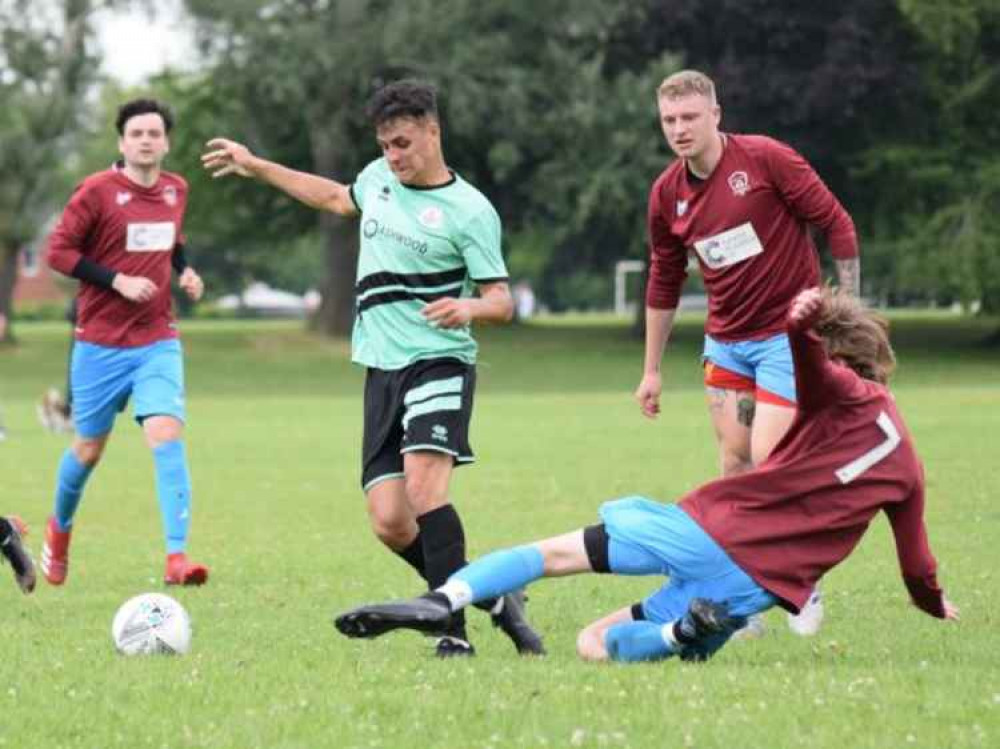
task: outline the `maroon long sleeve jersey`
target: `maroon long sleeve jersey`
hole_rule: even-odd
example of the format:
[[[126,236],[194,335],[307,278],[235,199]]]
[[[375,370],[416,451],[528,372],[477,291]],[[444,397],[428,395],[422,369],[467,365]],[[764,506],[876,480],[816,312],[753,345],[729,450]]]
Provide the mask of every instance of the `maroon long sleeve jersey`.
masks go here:
[[[807,227],[813,225],[825,232],[833,257],[843,259],[858,256],[858,245],[853,220],[803,157],[785,144],[765,136],[725,134],[723,157],[706,180],[698,180],[690,174],[683,159],[675,160],[654,183],[648,200],[648,239],[650,247],[650,270],[646,296],[647,307],[674,310],[687,275],[688,253],[696,255],[708,296],[707,333],[721,341],[758,340],[784,331],[784,314],[797,292],[818,284],[820,277],[818,254]]]
[[[784,607],[797,613],[821,577],[851,553],[880,509],[886,513],[893,531],[902,577],[915,605],[933,616],[944,617],[943,595],[936,579],[936,562],[929,547],[924,520],[924,475],[910,436],[888,389],[828,359],[822,343],[807,320],[804,325],[788,325],[799,397],[797,417],[770,457],[753,472],[711,482],[689,493],[679,504],[755,581],[778,598]]]
[[[82,256],[115,272],[148,278],[159,287],[154,298],[144,304],[131,302],[113,290],[82,280],[78,294],[76,339],[105,346],[134,347],[177,336],[170,289],[172,252],[177,244],[183,244],[183,222],[188,190],[186,181],[178,175],[163,171],[154,186],[147,188],[132,181],[117,167],[88,176],[75,190],[48,241],[47,260],[54,270],[71,276]]]

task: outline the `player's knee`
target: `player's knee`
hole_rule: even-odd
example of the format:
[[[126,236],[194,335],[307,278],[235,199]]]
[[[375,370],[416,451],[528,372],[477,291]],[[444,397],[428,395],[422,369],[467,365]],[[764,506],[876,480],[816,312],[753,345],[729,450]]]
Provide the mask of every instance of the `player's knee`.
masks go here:
[[[413,532],[402,524],[383,521],[372,518],[371,526],[374,533],[381,543],[393,550],[400,550],[406,548],[413,539]]]
[[[403,549],[412,541],[414,533],[412,520],[397,513],[391,513],[383,512],[378,508],[369,507],[369,515],[370,525],[375,536],[384,544],[393,549]]]
[[[143,422],[143,429],[149,449],[154,449],[165,443],[180,440],[183,434],[183,425],[178,419],[171,417],[150,417]]]
[[[608,653],[604,643],[604,633],[601,629],[594,627],[585,627],[578,635],[576,643],[577,652],[580,658],[586,661],[598,662],[608,660]]]
[[[97,440],[77,439],[73,445],[73,452],[78,461],[85,466],[92,466],[99,462],[104,450],[105,444],[105,440]]]
[[[723,448],[721,452],[721,467],[723,476],[727,477],[741,474],[752,470],[754,464],[750,455],[742,451],[734,451]]]

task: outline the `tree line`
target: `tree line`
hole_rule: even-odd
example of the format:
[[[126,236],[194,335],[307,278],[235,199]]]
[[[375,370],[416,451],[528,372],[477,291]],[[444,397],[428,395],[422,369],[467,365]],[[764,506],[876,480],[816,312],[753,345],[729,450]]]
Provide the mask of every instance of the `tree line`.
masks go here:
[[[318,286],[324,302],[313,323],[322,332],[342,335],[352,322],[357,223],[308,211],[272,190],[241,180],[210,181],[197,162],[205,140],[216,134],[243,140],[258,153],[287,165],[348,181],[379,151],[362,109],[372,90],[386,80],[412,75],[432,79],[440,88],[446,152],[450,164],[489,196],[504,219],[506,256],[512,277],[529,281],[552,309],[611,305],[611,269],[618,259],[644,257],[647,188],[671,158],[657,123],[655,89],[664,76],[685,66],[704,70],[717,81],[726,131],[765,133],[789,142],[810,160],[852,214],[861,238],[864,294],[891,304],[961,304],[990,314],[1000,312],[1000,71],[1000,5],[992,0],[851,0],[820,4],[802,0],[409,0],[405,4],[386,0],[186,0],[205,62],[196,72],[159,75],[150,88],[173,105],[178,119],[168,167],[182,173],[193,185],[187,225],[191,259],[216,291],[234,290],[254,278],[297,290]],[[94,103],[95,65],[83,43],[96,0],[49,0],[64,22],[42,29],[15,12],[23,0],[0,0],[0,138],[0,312],[9,311],[10,258],[47,213],[58,210],[74,181],[114,156],[111,110],[128,92],[106,82],[99,103]]]

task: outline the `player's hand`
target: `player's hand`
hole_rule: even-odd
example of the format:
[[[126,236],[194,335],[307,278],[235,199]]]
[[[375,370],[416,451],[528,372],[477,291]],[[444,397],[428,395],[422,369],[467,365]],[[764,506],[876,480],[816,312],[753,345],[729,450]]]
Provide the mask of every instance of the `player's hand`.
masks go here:
[[[182,273],[178,279],[178,283],[180,287],[192,301],[198,302],[202,296],[204,289],[204,284],[200,276],[191,267],[187,267]]]
[[[960,612],[957,606],[954,605],[951,601],[944,597],[943,602],[945,613],[944,619],[951,621],[960,621]]]
[[[135,303],[144,303],[150,301],[158,291],[157,285],[149,279],[139,276],[129,276],[118,272],[114,278],[112,286],[120,295]]]
[[[645,373],[634,395],[639,405],[642,414],[648,418],[655,418],[660,412],[660,397],[662,390],[662,376],[658,373]]]
[[[252,177],[253,174],[249,167],[255,157],[248,148],[241,144],[224,138],[213,138],[206,143],[207,152],[201,155],[202,166],[210,172],[212,177],[216,178],[231,174],[236,174],[243,177]]]
[[[444,328],[458,328],[468,325],[473,319],[472,299],[459,299],[446,297],[427,304],[422,311],[423,316],[431,325]]]
[[[795,326],[803,326],[811,323],[818,314],[823,302],[822,292],[817,286],[801,291],[792,302],[789,313],[789,319]]]

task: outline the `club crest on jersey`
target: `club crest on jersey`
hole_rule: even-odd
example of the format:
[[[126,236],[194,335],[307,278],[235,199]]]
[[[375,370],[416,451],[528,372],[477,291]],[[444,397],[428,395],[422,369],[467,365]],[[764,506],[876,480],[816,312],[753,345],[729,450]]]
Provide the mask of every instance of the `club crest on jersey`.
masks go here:
[[[686,214],[688,207],[688,200],[678,200],[676,203],[676,214],[678,217],[682,217]]]
[[[441,209],[436,206],[429,206],[418,213],[418,219],[423,226],[434,229],[439,229],[443,224],[444,217]]]
[[[750,187],[749,178],[746,172],[742,171],[737,171],[730,174],[728,178],[728,183],[733,193],[738,196],[743,196],[749,191]]]
[[[121,191],[116,194],[116,202],[119,206],[123,206],[131,200],[132,196],[130,192],[125,191]]]
[[[163,199],[168,205],[173,206],[177,204],[177,193],[176,188],[172,185],[167,185],[163,190]]]

